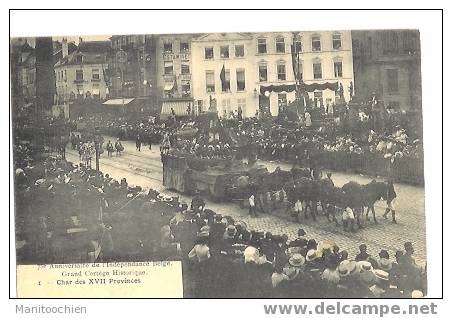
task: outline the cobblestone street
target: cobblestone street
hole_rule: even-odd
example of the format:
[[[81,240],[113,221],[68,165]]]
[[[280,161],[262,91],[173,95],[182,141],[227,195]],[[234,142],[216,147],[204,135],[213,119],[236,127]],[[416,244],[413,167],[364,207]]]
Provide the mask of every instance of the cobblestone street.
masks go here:
[[[395,188],[398,196],[397,215],[398,224],[394,224],[382,217],[384,210],[384,201],[377,202],[376,209],[378,224],[374,224],[373,221],[365,221],[365,228],[354,233],[344,232],[342,227],[336,227],[333,223],[329,223],[325,217],[319,217],[316,223],[311,220],[302,220],[303,224],[297,224],[286,219],[271,215],[261,215],[256,218],[249,217],[247,209],[241,209],[238,204],[222,202],[218,203],[207,200],[207,207],[224,215],[229,215],[248,224],[251,229],[262,231],[269,231],[276,234],[286,233],[291,239],[295,237],[299,228],[305,229],[308,238],[314,238],[318,240],[328,239],[334,241],[342,248],[348,250],[353,258],[358,252],[358,246],[362,243],[367,244],[369,253],[376,256],[381,249],[388,249],[392,257],[397,249],[403,249],[404,242],[412,241],[415,249],[415,257],[419,264],[424,264],[426,259],[426,243],[424,201],[424,188],[402,184],[396,184]],[[139,185],[147,189],[152,188],[164,193],[179,197],[188,203],[191,199],[185,195],[170,191],[164,188],[162,184],[162,168],[160,157],[159,147],[154,145],[151,151],[147,146],[142,146],[141,152],[136,151],[134,142],[123,141],[125,150],[120,157],[107,157],[106,152],[102,155],[99,169],[117,179],[126,178],[129,184]],[[333,172],[333,180],[338,187],[351,180],[364,184],[372,180],[367,176]],[[290,169],[290,165],[271,162],[261,162],[271,171],[279,165],[282,169]],[[80,162],[77,154],[74,150],[67,149],[67,159],[76,163]],[[104,137],[106,141],[114,138]]]

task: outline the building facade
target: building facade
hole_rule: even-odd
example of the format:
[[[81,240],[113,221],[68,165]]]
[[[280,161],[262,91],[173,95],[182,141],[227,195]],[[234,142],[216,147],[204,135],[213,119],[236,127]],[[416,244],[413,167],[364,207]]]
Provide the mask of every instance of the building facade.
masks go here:
[[[261,87],[292,85],[296,83],[292,61],[293,57],[291,47],[295,46],[299,53],[296,63],[302,80],[306,85],[315,84],[336,83],[343,86],[345,102],[351,98],[347,89],[353,81],[353,63],[350,31],[338,31],[330,32],[322,31],[320,32],[223,33],[207,34],[192,40],[193,54],[193,96],[197,105],[201,105],[205,111],[214,100],[220,116],[236,111],[240,108],[243,115],[247,117],[254,116],[258,110],[265,112],[270,111],[273,116],[277,116],[280,108],[295,100],[295,91],[272,92],[267,96],[261,94]],[[339,98],[338,91],[327,89],[309,92],[308,95],[318,107],[324,107],[328,104],[334,104]]]
[[[157,64],[156,68],[157,88],[159,99],[162,109],[161,113],[165,115],[169,114],[172,110],[179,116],[187,115],[188,109],[192,109],[193,105],[192,90],[193,90],[192,69],[192,39],[200,34],[166,34],[164,35],[159,35],[156,44],[156,54]]]
[[[29,45],[27,41],[19,48],[17,58],[18,58],[17,73],[17,81],[18,87],[17,89],[18,97],[17,101],[20,106],[27,105],[34,103],[36,98],[36,60],[35,49]]]
[[[11,80],[13,105],[20,108],[25,107],[33,111],[35,115],[49,113],[53,104],[55,93],[55,80],[53,72],[53,44],[51,37],[41,37],[37,38],[18,38],[11,42],[11,71],[15,73]]]
[[[110,37],[112,49],[111,53],[108,58],[108,80],[110,91],[110,98],[117,98],[124,97],[138,99],[144,108],[148,110],[153,110],[158,104],[157,96],[156,61],[156,35],[119,35]]]
[[[77,99],[84,98],[91,98],[95,100],[105,100],[108,96],[108,90],[105,75],[105,70],[107,67],[107,58],[110,48],[110,42],[106,41],[80,42],[77,49],[69,55],[67,39],[63,39],[62,44],[62,56],[54,66],[56,83],[56,104],[66,104]]]
[[[362,100],[369,100],[373,92],[377,93],[377,98],[383,101],[386,108],[396,110],[421,110],[421,68],[420,39],[418,30],[377,30],[375,31],[352,31],[354,58],[354,74],[356,82],[356,96]]]
[[[241,108],[244,117],[254,116],[256,104],[258,99],[255,70],[252,62],[253,50],[253,38],[251,34],[243,33],[214,33],[201,36],[192,40],[193,85],[193,96],[195,100],[195,109],[205,111],[212,107],[217,109],[218,115],[222,117]]]

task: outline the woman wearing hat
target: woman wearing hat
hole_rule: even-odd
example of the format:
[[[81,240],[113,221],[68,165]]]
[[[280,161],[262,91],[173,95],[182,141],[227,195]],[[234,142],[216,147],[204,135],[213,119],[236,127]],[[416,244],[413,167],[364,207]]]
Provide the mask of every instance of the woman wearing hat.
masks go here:
[[[376,281],[376,277],[374,273],[374,270],[370,262],[366,261],[358,261],[357,264],[359,271],[359,277],[362,284],[368,288],[373,285],[374,285]]]
[[[339,265],[337,269],[340,279],[338,286],[338,297],[360,298],[365,297],[365,290],[361,284],[360,279],[360,267],[356,261],[343,260]]]
[[[390,285],[389,277],[389,273],[382,270],[378,269],[374,271],[376,278],[376,284],[372,286],[368,289],[371,291],[373,297],[380,298],[401,298],[402,295],[399,289],[395,286]]]

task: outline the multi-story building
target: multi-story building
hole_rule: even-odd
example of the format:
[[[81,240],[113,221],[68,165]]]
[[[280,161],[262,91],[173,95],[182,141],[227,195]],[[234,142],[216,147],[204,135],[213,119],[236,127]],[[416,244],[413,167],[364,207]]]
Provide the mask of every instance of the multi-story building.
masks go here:
[[[277,115],[281,107],[295,100],[295,90],[289,91],[271,92],[268,96],[261,94],[261,86],[268,87],[282,87],[296,84],[293,68],[291,46],[294,45],[299,53],[297,61],[300,76],[306,85],[316,84],[335,83],[343,88],[345,101],[351,99],[347,89],[353,81],[353,64],[350,31],[338,31],[330,32],[322,31],[319,32],[228,33],[207,34],[192,40],[193,86],[193,96],[197,104],[203,106],[204,110],[208,108],[212,100],[216,102],[218,112],[220,115],[241,109],[243,116],[254,116],[257,110],[270,111],[273,116]],[[335,103],[340,96],[337,90],[313,90],[308,93],[309,97],[319,107]]]
[[[245,33],[214,33],[203,35],[192,40],[193,84],[193,96],[195,100],[195,109],[204,111],[208,109],[212,106],[217,109],[219,116],[223,116],[241,107],[243,116],[250,116],[254,115],[257,101],[257,95],[256,77],[253,62],[254,51],[253,46],[253,38],[251,34]],[[212,103],[217,105],[213,106]]]
[[[107,63],[106,57],[110,49],[110,42],[106,41],[95,41],[89,42],[81,41],[78,46],[77,50],[69,54],[67,40],[63,38],[62,45],[62,58],[54,65],[56,84],[57,104],[66,104],[78,98],[91,98],[99,100],[103,100],[107,98],[108,92],[106,82],[104,76]]]
[[[162,109],[161,113],[164,115],[171,113],[171,109],[179,116],[188,115],[187,110],[193,108],[192,87],[193,83],[192,78],[192,52],[191,43],[193,38],[199,36],[199,34],[166,34],[164,35],[159,35],[157,41],[156,50],[157,66],[156,70],[157,82],[157,88]]]
[[[10,45],[11,69],[11,100],[15,116],[22,111],[29,114],[33,114],[38,117],[46,113],[50,113],[54,101],[55,89],[55,81],[53,71],[53,58],[52,37],[40,37],[38,38],[19,38],[11,39]]]
[[[115,99],[122,97],[132,98],[138,100],[143,110],[152,111],[156,108],[158,103],[157,96],[156,63],[156,35],[117,35],[110,38],[111,42],[112,50],[108,60],[109,65],[108,69],[110,93],[110,98]]]
[[[300,79],[308,86],[314,84],[337,83],[338,90],[329,89],[308,91],[308,95],[314,106],[321,107],[336,103],[340,98],[339,86],[343,88],[345,102],[351,99],[347,88],[353,83],[353,63],[350,31],[323,31],[313,32],[307,31],[305,32],[261,33],[254,34],[253,38],[255,57],[253,64],[256,68],[258,86],[281,85],[292,85],[296,83],[293,68],[291,47],[294,46],[294,50],[299,52],[296,62]],[[272,115],[278,114],[280,107],[294,101],[296,97],[295,91],[289,92],[272,92],[269,96],[259,95],[259,106],[261,110],[269,109]]]
[[[374,91],[378,99],[383,101],[386,109],[403,110],[421,110],[421,68],[420,39],[418,30],[376,30],[372,31],[352,31],[354,68],[354,74],[356,86],[356,95],[359,100],[369,100]]]
[[[24,41],[26,42],[20,47],[18,55],[18,65],[17,69],[18,77],[17,84],[18,82],[18,93],[20,97],[20,105],[28,105],[35,102],[36,96],[36,60],[35,49],[29,45],[28,41]]]

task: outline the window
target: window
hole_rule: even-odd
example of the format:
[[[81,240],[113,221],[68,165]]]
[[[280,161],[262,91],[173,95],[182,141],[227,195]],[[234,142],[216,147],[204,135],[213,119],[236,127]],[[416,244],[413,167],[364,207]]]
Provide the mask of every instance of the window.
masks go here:
[[[385,55],[390,54],[394,54],[398,52],[398,36],[396,32],[392,31],[383,31],[380,34],[381,39],[383,44],[383,54]]]
[[[164,61],[164,74],[167,75],[173,75],[173,62],[171,61]]]
[[[92,69],[92,80],[99,81],[97,80],[101,80],[100,79],[99,69]]]
[[[277,77],[279,81],[285,81],[286,79],[286,68],[285,64],[278,64],[277,67]]]
[[[335,78],[339,78],[343,76],[342,73],[342,62],[340,61],[336,61],[338,62],[334,62],[334,74]]]
[[[284,37],[280,36],[276,38],[276,52],[279,53],[285,53],[285,44]]]
[[[372,38],[370,37],[368,37],[367,40],[368,50],[367,48],[368,54],[371,57],[373,54],[372,42]]]
[[[262,54],[267,53],[267,50],[266,39],[258,39],[258,53]]]
[[[237,108],[241,108],[242,112],[242,114],[246,114],[246,99],[244,98],[239,98],[241,99],[237,99]]]
[[[190,62],[186,60],[185,61],[181,61],[181,74],[190,74]]]
[[[316,62],[314,63],[313,64],[313,75],[314,79],[322,79],[322,64],[320,62]]]
[[[279,93],[278,96],[278,108],[279,110],[284,109],[287,105],[287,94],[285,93]]]
[[[75,86],[77,87],[77,93],[78,95],[82,95],[84,94],[84,90],[83,85],[79,85]]]
[[[297,38],[295,42],[295,52],[297,52],[301,53],[303,51],[302,44],[302,40],[301,38]]]
[[[76,63],[79,64],[83,63],[83,56],[81,55],[77,55],[76,58]]]
[[[268,79],[267,69],[267,65],[263,64],[259,65],[259,82],[266,82]]]
[[[214,57],[214,52],[213,47],[208,47],[206,48],[205,49],[205,59],[213,59]]]
[[[244,91],[245,89],[245,70],[243,69],[238,69],[236,70],[237,86],[237,91]]]
[[[66,82],[67,78],[67,74],[65,69],[64,71],[64,79]]]
[[[387,83],[388,87],[387,91],[391,93],[395,93],[399,91],[398,84],[398,70],[396,69],[388,69],[387,72]]]
[[[236,45],[235,48],[235,57],[244,57],[244,45]]]
[[[321,43],[320,36],[313,36],[312,39],[312,51],[316,52],[321,51]]]
[[[333,34],[332,38],[333,42],[333,48],[334,50],[338,50],[341,49],[342,45],[341,36],[341,34]]]
[[[215,84],[214,71],[206,71],[206,89],[207,93],[210,93],[215,92]]]
[[[171,53],[173,52],[172,43],[168,42],[167,42],[165,43],[164,44],[164,53]]]
[[[315,91],[314,94],[314,105],[317,107],[323,107],[323,92],[321,91]]]
[[[406,31],[402,33],[402,37],[403,53],[408,54],[414,54],[417,50],[417,32],[415,31]]]
[[[231,110],[231,106],[230,99],[223,99],[222,102],[222,106],[223,114],[229,114]]]
[[[191,88],[190,81],[186,80],[182,80],[181,83],[182,96],[184,97],[188,97],[190,96]]]
[[[225,70],[225,79],[223,83],[222,84],[222,91],[225,92],[229,92],[230,90],[230,70]]]
[[[181,53],[185,53],[190,51],[189,47],[189,43],[187,42],[181,42],[180,45],[180,51]]]
[[[91,86],[93,87],[92,89],[92,93],[93,97],[95,97],[99,98],[100,96],[100,87],[98,83],[95,83]]]
[[[83,81],[83,70],[76,70],[76,81]]]
[[[229,58],[229,46],[221,46],[220,49],[220,57],[223,58]]]

